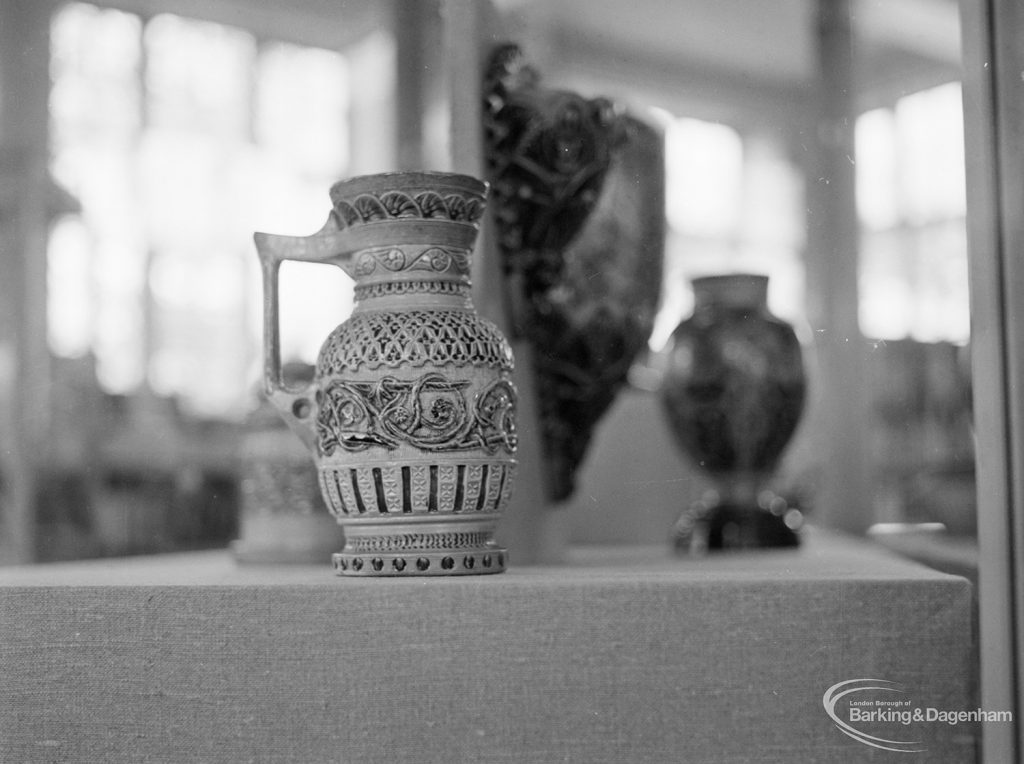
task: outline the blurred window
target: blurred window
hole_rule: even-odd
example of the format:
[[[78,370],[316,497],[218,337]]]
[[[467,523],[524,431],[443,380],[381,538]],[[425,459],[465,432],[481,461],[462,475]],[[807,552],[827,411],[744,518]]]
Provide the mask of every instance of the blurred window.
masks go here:
[[[856,125],[857,203],[861,226],[860,287],[860,321],[863,334],[876,339],[913,339],[925,342],[945,341],[963,345],[969,338],[968,274],[965,211],[965,170],[961,84],[951,83],[900,98],[893,108],[878,109],[861,114]]]
[[[743,135],[726,125],[689,118],[672,118],[666,128],[666,214],[668,225],[662,305],[651,340],[651,347],[660,349],[677,323],[692,310],[691,279],[698,276],[741,271],[769,275],[769,305],[778,316],[798,322],[803,319],[804,270],[800,252],[804,243],[803,184],[799,170],[787,156],[785,146],[767,136],[758,134]]]
[[[864,112],[856,122],[856,199],[862,229],[859,266],[860,322],[863,333],[871,339],[898,339],[965,344],[969,339],[963,131],[961,87],[955,82],[901,97],[893,107]],[[693,304],[688,281],[698,275],[746,270],[771,276],[769,300],[774,313],[799,324],[803,319],[804,271],[801,255],[805,233],[800,170],[786,156],[784,147],[762,135],[742,135],[729,126],[687,118],[671,119],[666,132],[666,215],[669,222],[663,306],[650,344],[657,349]]]
[[[72,2],[55,14],[52,24],[51,167],[55,179],[78,199],[82,212],[56,222],[49,241],[49,334],[52,351],[63,357],[94,353],[99,381],[110,392],[129,393],[146,384],[159,394],[178,396],[188,410],[203,416],[237,416],[248,406],[260,369],[261,320],[259,270],[252,241],[253,230],[306,235],[321,227],[328,211],[327,190],[348,168],[348,70],[345,57],[335,52],[258,39],[244,30],[167,14],[144,20],[134,14]],[[289,318],[282,329],[285,359],[313,361],[319,340],[351,310],[351,286],[338,268],[290,268],[282,284],[282,309]]]

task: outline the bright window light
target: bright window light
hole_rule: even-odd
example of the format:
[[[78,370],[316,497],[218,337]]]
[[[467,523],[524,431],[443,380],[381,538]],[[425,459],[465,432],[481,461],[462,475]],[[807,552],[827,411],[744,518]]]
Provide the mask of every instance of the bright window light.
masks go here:
[[[727,126],[694,119],[682,118],[671,123],[666,133],[666,206],[669,223],[676,229],[696,236],[723,237],[733,234],[739,219],[743,172],[743,144],[738,132]]]
[[[803,319],[803,265],[799,254],[804,239],[803,182],[799,171],[773,136],[756,134],[742,136],[730,126],[689,118],[668,118],[666,133],[666,215],[668,224],[662,303],[649,344],[654,350],[663,347],[673,329],[692,309],[691,279],[698,276],[742,271],[766,274],[770,277],[769,302],[774,313],[798,323]]]
[[[145,22],[130,13],[70,2],[55,15],[52,26],[52,171],[55,179],[77,199],[82,213],[56,225],[50,238],[49,331],[51,350],[62,357],[94,353],[98,380],[109,393],[132,393],[145,383],[157,393],[177,397],[185,409],[201,416],[241,416],[251,405],[260,369],[262,332],[259,268],[251,236],[255,230],[308,235],[321,227],[329,210],[328,188],[348,171],[349,89],[347,59],[336,52],[256,39],[244,30],[163,13]],[[339,269],[327,267],[289,275],[281,284],[284,359],[313,363],[319,341],[352,310],[352,283]]]
[[[862,228],[859,288],[861,329],[868,338],[890,340],[909,338],[924,342],[966,343],[970,337],[965,216],[965,169],[961,85],[954,82],[905,96],[891,108],[872,110],[860,116],[856,124],[857,202]]]

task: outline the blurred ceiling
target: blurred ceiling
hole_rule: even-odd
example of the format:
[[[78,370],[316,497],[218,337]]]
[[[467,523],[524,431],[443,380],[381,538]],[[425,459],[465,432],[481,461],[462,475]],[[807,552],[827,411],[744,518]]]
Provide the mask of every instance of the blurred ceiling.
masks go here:
[[[663,104],[666,108],[738,124],[752,120],[792,120],[802,118],[817,77],[817,11],[820,0],[491,0],[498,11],[500,35],[518,42],[549,83],[623,99]],[[862,110],[894,101],[899,95],[959,78],[960,62],[958,0],[850,0],[854,38],[854,76],[856,105]],[[344,47],[376,30],[399,24],[406,18],[422,25],[431,2],[444,13],[457,12],[461,4],[478,0],[101,0],[105,4],[148,15],[166,11],[247,27],[260,35],[334,48]]]
[[[394,7],[403,0],[92,0],[99,5],[116,8],[149,17],[162,13],[170,13],[248,29],[258,36],[333,49],[341,48],[359,40],[374,31],[391,25]]]
[[[765,109],[784,115],[800,108],[817,78],[817,0],[496,0],[530,57],[539,61],[543,74],[553,74],[574,86],[598,86],[602,81],[619,90],[611,95],[625,96],[657,92],[700,110],[737,112],[736,117]],[[868,108],[886,103],[905,93],[960,78],[960,36],[957,0],[850,0],[854,44],[854,80],[857,107]]]

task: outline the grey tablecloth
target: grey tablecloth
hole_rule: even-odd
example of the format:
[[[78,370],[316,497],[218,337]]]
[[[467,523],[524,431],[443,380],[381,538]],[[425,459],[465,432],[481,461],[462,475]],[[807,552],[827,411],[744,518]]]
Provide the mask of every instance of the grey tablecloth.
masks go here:
[[[911,760],[912,756],[881,751],[842,734],[823,711],[822,696],[831,685],[847,679],[876,678],[897,682],[923,706],[969,708],[971,632],[969,584],[856,543],[819,535],[799,551],[677,562],[660,549],[592,549],[562,566],[514,569],[505,575],[456,579],[342,580],[323,567],[238,567],[222,552],[0,570],[0,762],[604,762],[806,762]],[[976,728],[932,723],[924,729],[925,761],[972,761]]]

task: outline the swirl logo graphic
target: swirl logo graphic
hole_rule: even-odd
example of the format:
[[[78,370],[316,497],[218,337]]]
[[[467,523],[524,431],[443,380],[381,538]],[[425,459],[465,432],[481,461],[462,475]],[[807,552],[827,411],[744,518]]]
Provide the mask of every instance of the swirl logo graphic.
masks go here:
[[[870,734],[854,727],[851,723],[855,721],[896,723],[907,727],[911,721],[920,721],[923,715],[920,709],[909,710],[910,701],[873,699],[879,693],[901,695],[906,693],[898,684],[885,680],[864,678],[847,680],[834,684],[825,691],[822,700],[825,711],[839,730],[856,741],[875,748],[897,752],[914,753],[926,750],[920,741],[907,741],[891,739]],[[845,698],[849,713],[849,722],[840,718],[836,709],[837,704]],[[869,693],[870,700],[855,699],[858,693]]]

